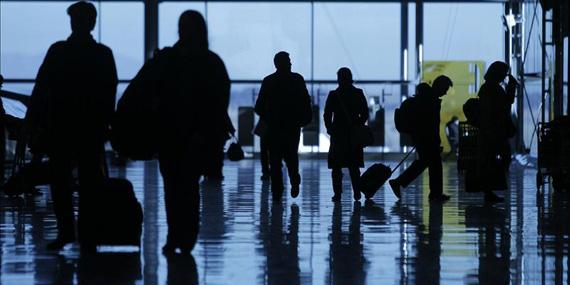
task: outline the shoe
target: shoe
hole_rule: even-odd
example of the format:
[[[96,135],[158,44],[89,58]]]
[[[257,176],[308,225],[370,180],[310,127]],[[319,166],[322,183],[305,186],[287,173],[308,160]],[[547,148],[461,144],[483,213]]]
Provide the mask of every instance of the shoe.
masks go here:
[[[450,196],[445,194],[441,194],[435,195],[430,194],[429,196],[429,200],[432,201],[446,202],[447,201],[450,199]]]
[[[394,180],[389,180],[389,184],[395,196],[399,199],[401,198],[401,187],[399,183],[396,180],[392,179]]]
[[[492,192],[488,192],[490,193],[485,193],[485,195],[484,199],[486,203],[500,203],[504,202],[505,199],[501,197],[498,196]]]
[[[72,243],[76,240],[73,238],[59,238],[59,237],[47,244],[46,249],[49,250],[60,250],[64,248],[68,243]]]
[[[334,196],[332,198],[332,202],[340,202],[341,198],[341,194],[340,193],[338,194],[334,194]]]
[[[296,198],[298,197],[300,192],[300,188],[299,185],[293,185],[291,188],[291,196],[292,198]]]
[[[270,179],[270,175],[266,174],[263,174],[260,178],[261,181],[269,181]]]

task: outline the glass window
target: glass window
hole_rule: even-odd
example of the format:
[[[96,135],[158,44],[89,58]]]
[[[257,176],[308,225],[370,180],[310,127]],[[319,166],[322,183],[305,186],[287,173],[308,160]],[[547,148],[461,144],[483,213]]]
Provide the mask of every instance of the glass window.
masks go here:
[[[310,4],[304,3],[210,3],[208,7],[208,19],[211,48],[221,56],[224,61],[232,79],[249,79],[260,80],[267,75],[274,72],[273,57],[276,52],[284,50],[290,53],[294,71],[302,74],[305,78],[310,78],[310,55],[311,51],[310,16]]]
[[[95,30],[94,33],[100,32],[100,41],[112,49],[116,63],[119,78],[129,80],[133,78],[144,62],[144,3],[129,3],[125,2],[117,3],[111,3],[103,2],[98,8],[100,15],[99,19],[100,23],[100,31]]]
[[[57,41],[66,39],[71,33],[69,18],[66,11],[71,2],[2,2],[0,19],[1,23],[1,71],[4,77],[12,79],[17,78],[34,79],[50,45]],[[110,47],[114,52],[119,78],[124,79],[131,79],[143,63],[144,57],[144,3],[123,3],[96,3],[99,16],[96,27],[92,33],[95,39]]]
[[[64,40],[69,36],[70,32],[69,18],[65,12],[70,2],[11,2],[1,1],[0,22],[1,33],[0,46],[1,50],[0,61],[0,71],[5,78],[35,78],[39,67],[50,45],[59,40]]]
[[[424,41],[425,45],[424,60],[484,60],[488,65],[497,60],[504,60],[504,31],[501,18],[504,12],[503,4],[498,3],[488,4],[479,3],[471,4],[427,3],[424,8]]]
[[[400,69],[399,63],[400,57],[399,53],[400,43],[400,4],[378,4],[330,3],[316,3],[314,12],[315,22],[315,50],[314,54],[315,66],[315,79],[336,79],[336,72],[339,67],[346,66],[352,69],[355,79],[364,79],[368,80],[381,79],[399,79]]]

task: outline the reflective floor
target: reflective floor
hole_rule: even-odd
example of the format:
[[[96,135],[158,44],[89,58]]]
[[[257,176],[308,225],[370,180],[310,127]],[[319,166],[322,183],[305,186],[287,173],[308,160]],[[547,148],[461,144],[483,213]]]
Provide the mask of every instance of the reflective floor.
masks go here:
[[[69,247],[58,254],[46,252],[43,247],[56,233],[51,201],[48,194],[30,198],[16,198],[0,197],[0,284],[299,284],[480,284],[568,284],[570,219],[569,198],[551,193],[537,194],[535,186],[535,170],[511,167],[511,190],[506,192],[507,203],[495,206],[483,206],[481,195],[465,193],[454,163],[444,163],[445,191],[453,196],[446,204],[429,204],[427,197],[427,172],[405,191],[401,202],[397,202],[388,188],[382,188],[373,201],[354,203],[347,191],[341,202],[335,205],[330,200],[332,193],[330,173],[324,160],[301,161],[301,173],[303,178],[301,194],[297,199],[285,198],[282,203],[272,203],[268,186],[261,183],[259,166],[256,161],[247,160],[237,163],[227,163],[224,173],[226,178],[222,186],[202,185],[202,231],[192,257],[177,257],[167,260],[159,251],[165,241],[166,227],[161,179],[155,162],[134,163],[125,168],[112,168],[112,175],[132,180],[145,213],[141,252],[132,252],[133,248],[100,248],[105,252],[94,256],[81,256],[76,245]],[[350,189],[347,176],[344,189]]]

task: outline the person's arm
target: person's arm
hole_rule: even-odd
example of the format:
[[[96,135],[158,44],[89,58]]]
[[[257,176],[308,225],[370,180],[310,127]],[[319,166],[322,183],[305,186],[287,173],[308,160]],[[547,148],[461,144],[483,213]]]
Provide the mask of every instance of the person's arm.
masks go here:
[[[329,135],[332,134],[332,124],[333,116],[334,110],[333,112],[332,102],[331,98],[334,96],[334,92],[331,91],[327,97],[324,110],[323,119],[326,128]]]
[[[107,85],[104,89],[105,98],[104,107],[107,123],[108,124],[110,123],[110,119],[115,110],[116,95],[117,91],[118,79],[116,66],[113,54],[111,50],[107,49],[105,56],[105,60],[106,62],[105,66],[108,68],[104,74],[108,74]]]
[[[268,85],[268,80],[264,79],[261,85],[254,109],[255,109],[255,113],[263,120],[265,121],[266,119],[267,103],[267,99],[269,90]]]
[[[36,78],[34,87],[31,94],[25,117],[25,129],[29,136],[30,135],[36,132],[39,128],[42,120],[41,115],[46,112],[47,105],[46,107],[47,98],[50,86],[50,78],[53,73],[52,66],[56,60],[58,47],[57,49],[56,43],[49,48],[43,61],[39,68]]]
[[[302,111],[301,118],[303,118],[302,123],[301,121],[301,126],[305,126],[312,122],[312,101],[305,82],[303,77],[299,75],[300,79],[299,82],[302,95]]]
[[[365,96],[362,90],[359,89],[358,98],[359,96],[359,121],[358,123],[363,125],[366,123],[369,118],[369,109],[367,101]]]

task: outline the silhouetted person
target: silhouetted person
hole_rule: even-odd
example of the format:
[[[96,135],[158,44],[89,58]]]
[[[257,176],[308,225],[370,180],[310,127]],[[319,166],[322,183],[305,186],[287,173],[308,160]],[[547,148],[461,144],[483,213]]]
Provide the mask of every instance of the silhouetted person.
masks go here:
[[[224,148],[227,142],[235,133],[235,129],[226,111],[225,118],[225,127],[222,129],[220,129],[218,136],[214,137],[210,144],[206,145],[205,151],[209,152],[211,159],[207,161],[206,167],[204,173],[204,177],[207,181],[214,182],[223,180],[223,170],[225,153]]]
[[[455,154],[456,154],[459,141],[459,121],[458,117],[454,116],[453,116],[450,121],[446,123],[446,133],[449,144],[451,149],[450,153]]]
[[[30,114],[31,134],[43,131],[43,143],[50,159],[52,180],[51,189],[57,223],[58,237],[48,245],[48,249],[60,249],[66,244],[75,241],[74,215],[72,190],[70,184],[73,166],[77,165],[81,190],[79,194],[79,209],[78,230],[79,238],[82,248],[94,248],[94,241],[90,239],[95,230],[92,226],[97,213],[102,207],[96,203],[97,191],[101,189],[105,178],[102,166],[104,162],[103,150],[110,118],[114,110],[117,82],[118,82],[113,54],[109,48],[96,42],[90,34],[96,24],[97,12],[94,5],[80,0],[68,7],[67,12],[70,17],[72,34],[67,40],[57,42],[50,47],[44,60],[39,69],[31,99]]]
[[[354,86],[351,70],[344,67],[338,70],[337,74],[338,88],[330,92],[327,98],[324,111],[324,121],[327,131],[330,136],[330,146],[328,156],[328,166],[332,171],[332,176],[334,195],[331,199],[335,202],[340,201],[342,190],[342,168],[348,168],[352,183],[353,194],[354,200],[360,200],[361,196],[359,184],[360,184],[360,167],[364,167],[363,152],[363,147],[356,147],[351,144],[351,130],[354,125],[364,125],[368,119],[369,115],[369,111],[366,99],[362,90]]]
[[[431,87],[426,83],[422,83],[418,85],[415,100],[416,100],[414,109],[416,120],[415,128],[411,133],[412,141],[419,156],[398,178],[388,181],[395,195],[400,199],[401,188],[406,187],[415,179],[427,168],[429,169],[429,184],[430,190],[429,199],[445,201],[451,198],[447,195],[443,194],[443,181],[441,151],[442,151],[440,135],[440,119],[441,101],[440,97],[444,96],[453,84],[450,78],[443,75],[436,78]]]
[[[284,188],[281,164],[284,160],[288,170],[291,186],[291,196],[294,198],[298,196],[301,179],[299,172],[298,146],[300,140],[301,128],[310,122],[312,117],[311,100],[304,79],[300,74],[291,72],[291,62],[288,53],[281,51],[275,55],[274,61],[276,72],[264,78],[255,107],[256,112],[267,125],[267,136],[269,152],[272,191],[273,199],[281,199]]]
[[[485,82],[481,87],[478,94],[480,101],[479,138],[479,151],[477,165],[481,190],[485,193],[485,201],[490,202],[501,202],[505,200],[493,193],[494,187],[497,183],[490,177],[504,176],[498,179],[506,179],[505,176],[510,164],[511,152],[509,140],[515,133],[515,128],[511,118],[511,106],[514,101],[517,83],[516,79],[509,74],[510,67],[504,62],[497,61],[491,64],[484,77]],[[500,84],[509,76],[509,81],[505,91]],[[500,163],[497,162],[497,156],[500,156]]]
[[[192,250],[196,242],[199,229],[200,209],[199,179],[207,168],[209,161],[216,159],[216,155],[209,150],[209,146],[220,143],[227,128],[227,111],[230,93],[230,81],[223,61],[209,49],[206,23],[201,14],[195,11],[190,10],[182,13],[179,20],[179,40],[171,47],[166,48],[157,53],[153,78],[149,78],[157,88],[158,95],[159,127],[160,142],[159,149],[159,158],[160,170],[164,180],[165,204],[168,229],[167,240],[162,253],[169,254],[175,253],[178,248],[185,255]]]

